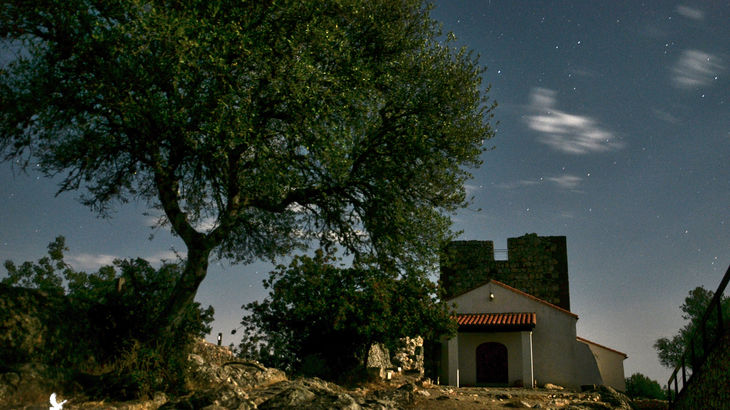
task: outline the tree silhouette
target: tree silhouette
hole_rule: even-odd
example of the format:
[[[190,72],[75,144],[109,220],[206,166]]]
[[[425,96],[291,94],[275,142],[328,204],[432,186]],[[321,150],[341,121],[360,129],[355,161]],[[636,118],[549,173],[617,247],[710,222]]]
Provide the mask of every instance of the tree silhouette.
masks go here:
[[[421,0],[336,1],[288,0],[274,2],[170,1],[47,0],[9,3],[0,8],[0,36],[19,52],[0,70],[0,148],[6,160],[62,178],[58,192],[81,190],[81,202],[106,217],[116,201],[143,200],[165,213],[161,221],[186,244],[186,266],[158,321],[165,330],[180,323],[185,306],[193,301],[199,285],[206,276],[211,251],[238,263],[278,256],[317,240],[326,246],[336,243],[356,255],[375,255],[380,263],[393,267],[433,265],[441,242],[449,238],[450,213],[465,205],[464,181],[470,176],[466,168],[480,165],[484,141],[494,135],[489,123],[494,105],[487,102],[477,58],[441,39],[439,29]]]

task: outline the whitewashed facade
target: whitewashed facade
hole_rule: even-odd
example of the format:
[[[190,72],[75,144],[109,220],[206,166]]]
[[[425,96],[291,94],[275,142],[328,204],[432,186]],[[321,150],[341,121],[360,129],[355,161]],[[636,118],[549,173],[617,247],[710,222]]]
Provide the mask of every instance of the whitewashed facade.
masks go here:
[[[609,385],[621,391],[625,390],[623,364],[625,354],[581,338],[577,338],[576,329],[577,315],[497,281],[491,280],[478,287],[448,300],[450,304],[454,304],[458,320],[473,319],[471,324],[460,325],[458,335],[451,339],[442,341],[440,379],[443,384],[465,386],[488,385],[532,386],[535,382],[540,385],[550,383],[576,389],[582,385],[599,384]]]

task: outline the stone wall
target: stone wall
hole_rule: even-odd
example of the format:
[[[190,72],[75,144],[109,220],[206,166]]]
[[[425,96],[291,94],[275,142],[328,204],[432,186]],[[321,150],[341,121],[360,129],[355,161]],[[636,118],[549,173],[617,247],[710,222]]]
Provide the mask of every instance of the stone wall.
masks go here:
[[[550,236],[542,237],[535,234],[528,234],[521,237],[508,239],[508,259],[504,261],[494,259],[494,246],[492,241],[454,241],[448,244],[441,256],[441,281],[442,297],[447,299],[472,289],[490,279],[494,279],[570,311],[569,283],[568,276],[566,236]]]
[[[726,333],[718,345],[709,355],[706,362],[702,365],[701,370],[691,381],[687,388],[679,397],[673,408],[678,409],[717,409],[726,408],[730,402],[730,333]]]
[[[420,376],[424,376],[424,339],[420,336],[413,337],[405,337],[400,339],[400,343],[392,359],[394,364],[405,372],[418,374]]]
[[[366,366],[370,374],[384,378],[386,374],[386,370],[395,370],[399,368],[403,372],[411,374],[416,374],[422,378],[424,375],[424,339],[419,335],[414,337],[405,337],[400,339],[395,351],[391,354],[387,348],[381,344],[373,344],[370,349]]]

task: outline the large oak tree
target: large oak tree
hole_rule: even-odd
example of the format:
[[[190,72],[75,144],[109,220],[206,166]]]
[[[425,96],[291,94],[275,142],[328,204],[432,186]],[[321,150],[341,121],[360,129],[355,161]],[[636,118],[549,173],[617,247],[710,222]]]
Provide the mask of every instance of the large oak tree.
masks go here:
[[[483,69],[468,51],[449,46],[421,0],[273,0],[267,1],[189,0],[17,0],[0,5],[0,27],[6,63],[0,70],[0,149],[5,159],[61,178],[59,192],[81,190],[83,203],[105,216],[116,201],[144,200],[164,211],[164,220],[187,247],[187,264],[159,320],[166,329],[176,325],[205,277],[211,252],[240,263],[283,254],[313,239],[338,243],[350,252],[374,255],[390,269],[435,263],[439,246],[449,235],[450,213],[465,205],[464,181],[470,176],[466,168],[479,165],[484,142],[494,134],[490,125],[492,106],[480,81]]]

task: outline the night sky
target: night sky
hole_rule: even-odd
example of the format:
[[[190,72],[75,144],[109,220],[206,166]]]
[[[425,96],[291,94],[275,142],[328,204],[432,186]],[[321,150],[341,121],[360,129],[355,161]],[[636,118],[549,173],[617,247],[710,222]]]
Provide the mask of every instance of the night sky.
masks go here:
[[[454,229],[463,231],[461,239],[493,240],[497,249],[505,249],[507,238],[531,233],[567,236],[572,311],[579,316],[578,335],[626,353],[625,375],[640,372],[664,384],[671,372],[659,365],[653,343],[659,337],[673,335],[684,324],[679,307],[690,290],[699,285],[715,291],[730,261],[730,1],[711,1],[687,3],[626,1],[525,2],[493,1],[437,1],[432,15],[457,36],[457,44],[473,49],[487,68],[483,83],[491,85],[490,97],[498,102],[496,137],[485,144],[495,149],[483,153],[484,164],[466,186],[474,204],[457,215]],[[0,260],[37,260],[56,235],[64,235],[70,248],[68,259],[77,269],[93,270],[121,256],[175,260],[175,250],[184,253],[183,243],[162,229],[150,230],[155,215],[146,215],[145,203],[120,205],[110,219],[100,219],[77,202],[73,193],[55,197],[56,182],[31,171],[26,175],[7,163],[0,165]],[[242,317],[241,305],[266,296],[260,282],[272,266],[264,263],[241,266],[215,261],[199,291],[197,300],[217,310],[211,342],[222,331],[225,345],[239,340],[230,334]]]

